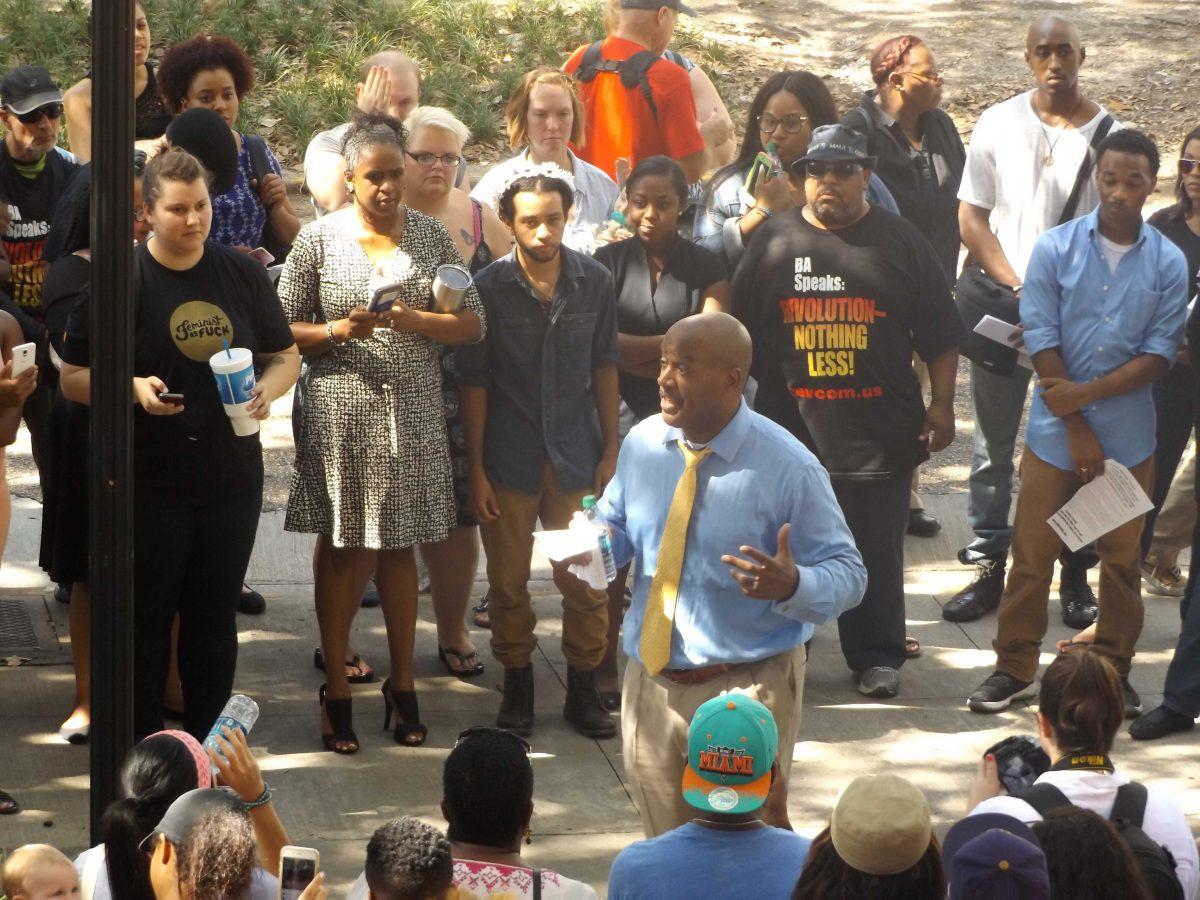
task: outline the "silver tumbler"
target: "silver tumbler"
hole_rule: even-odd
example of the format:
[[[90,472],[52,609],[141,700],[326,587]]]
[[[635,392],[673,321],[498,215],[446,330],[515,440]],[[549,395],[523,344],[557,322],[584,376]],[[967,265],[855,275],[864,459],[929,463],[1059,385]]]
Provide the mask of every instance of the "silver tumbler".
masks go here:
[[[453,263],[438,267],[432,286],[433,304],[434,311],[441,313],[455,313],[461,309],[465,294],[473,282],[471,274],[465,267]]]

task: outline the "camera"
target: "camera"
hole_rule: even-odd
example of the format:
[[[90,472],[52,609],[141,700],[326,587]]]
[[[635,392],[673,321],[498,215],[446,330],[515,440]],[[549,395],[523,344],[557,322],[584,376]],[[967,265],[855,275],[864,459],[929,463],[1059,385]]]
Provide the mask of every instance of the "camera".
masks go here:
[[[988,749],[985,754],[995,756],[1000,781],[1010,796],[1018,796],[1033,785],[1037,778],[1050,768],[1051,760],[1033,737],[1021,735],[1008,737]]]

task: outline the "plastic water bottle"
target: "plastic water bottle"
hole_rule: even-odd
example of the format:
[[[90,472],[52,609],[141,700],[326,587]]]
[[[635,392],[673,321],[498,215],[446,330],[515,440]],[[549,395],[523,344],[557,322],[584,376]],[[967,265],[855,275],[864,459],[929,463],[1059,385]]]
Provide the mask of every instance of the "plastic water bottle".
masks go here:
[[[231,696],[210,730],[203,743],[205,748],[211,748],[220,754],[221,748],[216,739],[218,737],[225,738],[222,729],[239,730],[247,736],[260,715],[259,706],[255,701],[244,695],[236,694]],[[218,774],[217,768],[213,767],[214,777]]]
[[[772,141],[766,145],[765,152],[772,162],[772,177],[779,178],[783,172],[783,165],[778,153],[778,146],[776,142]]]
[[[616,578],[617,570],[610,535],[607,528],[597,521],[596,499],[594,495],[585,495],[582,500],[582,507],[584,515],[597,529],[599,548],[603,562],[606,581],[610,583]]]

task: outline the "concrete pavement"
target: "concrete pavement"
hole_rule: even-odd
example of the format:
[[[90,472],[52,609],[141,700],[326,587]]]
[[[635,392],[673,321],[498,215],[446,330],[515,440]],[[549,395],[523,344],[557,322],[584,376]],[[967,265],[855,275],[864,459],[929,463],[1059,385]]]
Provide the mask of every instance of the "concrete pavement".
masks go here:
[[[414,814],[440,826],[441,764],[461,729],[493,720],[503,673],[487,652],[487,632],[473,632],[488,671],[473,682],[447,677],[436,657],[436,639],[428,597],[422,598],[417,638],[417,686],[430,740],[420,749],[398,747],[381,728],[384,707],[378,684],[355,689],[355,721],[363,750],[351,758],[323,752],[318,735],[316,693],[323,676],[311,667],[317,632],[312,603],[310,538],[282,533],[282,512],[264,513],[249,580],[267,596],[268,612],[260,618],[241,617],[241,653],[236,688],[257,698],[263,711],[251,738],[294,844],[317,846],[339,896],[361,868],[366,841],[377,825],[396,815]],[[813,645],[788,805],[796,828],[812,835],[825,825],[839,789],[858,774],[893,771],[911,779],[927,793],[941,832],[963,814],[968,780],[981,751],[1008,734],[1034,731],[1031,703],[994,717],[967,712],[962,700],[991,670],[994,616],[962,627],[941,621],[940,607],[968,576],[953,554],[966,538],[965,494],[926,496],[927,507],[947,526],[936,539],[908,539],[908,629],[925,646],[924,656],[904,666],[902,692],[894,702],[866,702],[855,691],[838,649],[836,627],[821,628]],[[47,840],[73,854],[87,845],[88,749],[60,744],[55,731],[71,705],[72,679],[67,653],[66,609],[51,600],[36,564],[41,509],[35,501],[17,500],[0,586],[2,596],[27,595],[44,619],[35,628],[47,644],[30,665],[0,669],[0,786],[16,794],[26,809],[20,816],[0,818],[0,848]],[[535,781],[534,843],[523,851],[532,862],[593,883],[602,893],[612,857],[639,835],[637,816],[624,786],[619,740],[591,741],[578,736],[561,718],[566,666],[559,647],[560,609],[544,563],[534,571],[541,649],[536,661],[537,728],[533,737]],[[1112,756],[1133,777],[1169,784],[1200,830],[1200,731],[1150,744],[1137,744],[1122,734]],[[1176,603],[1146,595],[1147,621],[1132,679],[1149,708],[1156,705],[1179,626]],[[356,623],[355,643],[384,677],[388,668],[382,618],[377,610],[363,610]],[[1070,634],[1053,613],[1049,642]]]

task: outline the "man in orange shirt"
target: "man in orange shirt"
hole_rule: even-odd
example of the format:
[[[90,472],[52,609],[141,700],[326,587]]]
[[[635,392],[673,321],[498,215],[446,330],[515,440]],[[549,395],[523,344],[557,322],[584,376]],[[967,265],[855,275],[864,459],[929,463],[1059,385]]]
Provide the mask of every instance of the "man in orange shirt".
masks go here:
[[[695,16],[695,12],[679,0],[621,0],[618,27],[606,40],[576,49],[563,68],[577,80],[585,111],[585,144],[575,150],[579,156],[616,178],[616,159],[626,157],[633,166],[646,157],[665,154],[679,162],[690,184],[703,176],[706,156],[704,140],[700,133],[689,78],[683,67],[662,58],[680,13]]]

